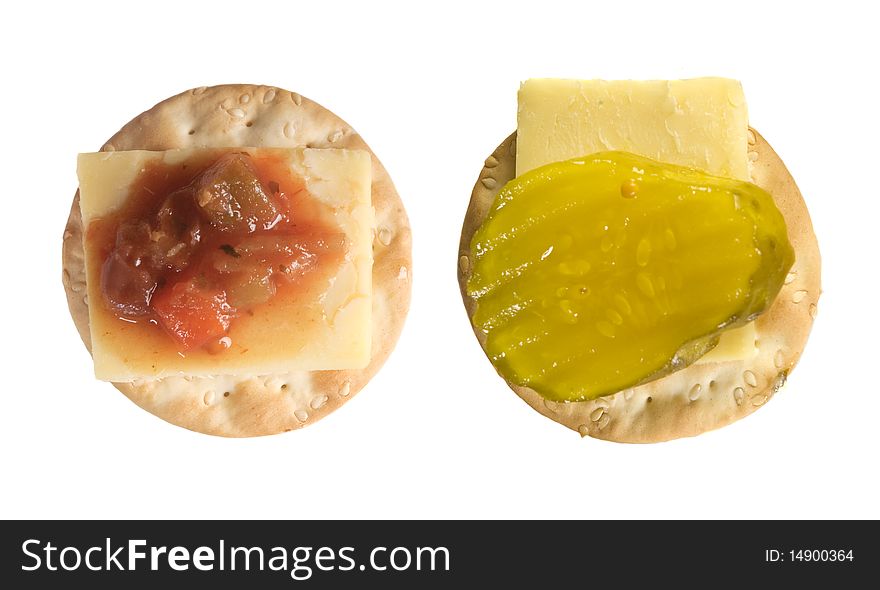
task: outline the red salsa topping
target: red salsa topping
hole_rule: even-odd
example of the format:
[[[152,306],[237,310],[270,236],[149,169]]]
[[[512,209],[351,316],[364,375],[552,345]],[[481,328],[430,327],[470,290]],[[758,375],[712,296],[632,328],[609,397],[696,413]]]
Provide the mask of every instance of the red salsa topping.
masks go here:
[[[90,224],[87,239],[97,240],[102,253],[101,290],[105,307],[121,321],[150,324],[164,330],[181,351],[203,348],[212,351],[229,347],[222,344],[233,322],[271,300],[280,289],[304,288],[317,276],[316,269],[335,270],[345,254],[344,235],[318,203],[309,196],[302,179],[295,176],[279,157],[263,156],[256,158],[241,151],[190,159],[177,165],[160,164],[148,166],[138,177],[125,204],[113,214]]]

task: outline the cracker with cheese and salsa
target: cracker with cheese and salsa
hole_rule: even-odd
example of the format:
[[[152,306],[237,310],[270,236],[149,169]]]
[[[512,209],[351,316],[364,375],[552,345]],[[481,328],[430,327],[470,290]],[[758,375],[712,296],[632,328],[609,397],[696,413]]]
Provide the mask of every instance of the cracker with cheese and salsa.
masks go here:
[[[96,377],[111,382],[141,407],[172,423],[201,432],[227,436],[255,436],[296,429],[320,419],[356,394],[385,361],[398,337],[409,305],[411,266],[410,230],[404,208],[385,169],[362,139],[349,125],[321,106],[297,94],[269,86],[227,85],[193,90],[165,100],[127,124],[97,152],[80,154],[78,162],[79,185],[63,240],[64,283],[73,320],[94,359]]]

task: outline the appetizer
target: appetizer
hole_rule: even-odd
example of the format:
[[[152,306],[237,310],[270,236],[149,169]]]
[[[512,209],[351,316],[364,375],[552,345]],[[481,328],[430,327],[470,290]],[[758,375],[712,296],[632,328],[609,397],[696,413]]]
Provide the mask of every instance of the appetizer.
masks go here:
[[[725,425],[761,407],[784,382],[803,350],[820,297],[818,248],[803,200],[781,161],[759,135],[750,128],[741,84],[729,79],[705,78],[675,81],[528,80],[520,88],[517,133],[506,140],[488,160],[474,190],[463,229],[459,255],[459,280],[474,332],[499,374],[536,410],[586,435],[628,442],[651,442],[692,435]]]
[[[388,356],[400,332],[409,303],[410,237],[406,215],[387,173],[360,137],[338,117],[300,95],[266,86],[232,85],[191,90],[160,103],[125,126],[99,152],[79,154],[79,187],[65,233],[63,278],[73,319],[93,356],[96,378],[111,382],[139,405],[170,422],[202,432],[227,436],[263,435],[299,428],[324,416],[360,390]]]

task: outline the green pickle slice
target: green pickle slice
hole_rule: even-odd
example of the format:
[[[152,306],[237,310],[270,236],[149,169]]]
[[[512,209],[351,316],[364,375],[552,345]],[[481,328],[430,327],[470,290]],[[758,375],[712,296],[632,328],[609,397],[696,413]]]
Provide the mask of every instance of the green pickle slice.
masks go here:
[[[471,321],[485,336],[485,349],[495,367],[508,381],[530,387],[549,400],[582,401],[610,394],[660,377],[691,364],[715,346],[722,331],[744,325],[770,307],[795,259],[784,221],[770,194],[753,184],[664,163],[625,152],[604,152],[540,167],[512,180],[500,190],[488,215],[471,242],[472,271],[466,291],[477,303]]]

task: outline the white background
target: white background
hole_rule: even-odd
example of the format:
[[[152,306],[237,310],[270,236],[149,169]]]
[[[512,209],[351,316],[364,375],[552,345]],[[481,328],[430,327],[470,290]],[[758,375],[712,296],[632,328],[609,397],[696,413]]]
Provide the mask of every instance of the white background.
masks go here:
[[[880,517],[878,473],[878,234],[880,159],[878,152],[877,19],[853,3],[698,2],[436,3],[317,2],[264,4],[252,1],[235,3],[115,2],[105,4],[14,2],[0,23],[2,154],[2,403],[0,407],[0,517],[532,518],[805,518]],[[646,447],[587,440],[531,411],[496,376],[472,335],[459,295],[454,269],[461,221],[483,160],[514,127],[518,82],[529,77],[674,78],[723,75],[743,80],[752,122],[782,155],[806,197],[822,250],[824,291],[812,337],[799,366],[779,395],[757,414],[724,429],[691,439]],[[94,380],[90,361],[69,317],[61,281],[61,236],[76,183],[75,155],[99,148],[120,126],[161,99],[192,87],[233,82],[265,83],[300,92],[340,114],[364,136],[389,170],[407,206],[414,233],[414,294],[409,319],[394,355],[372,382],[344,408],[302,431],[262,439],[228,440],[175,428],[139,409],[109,385]]]

